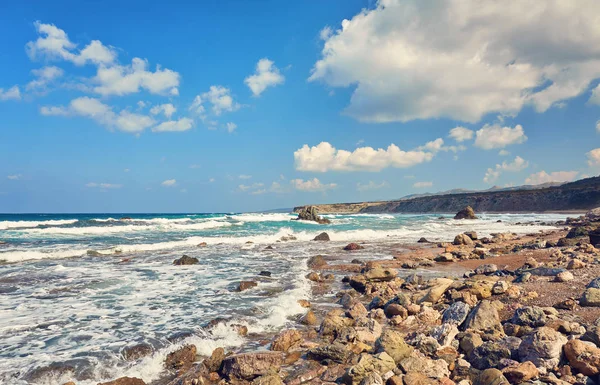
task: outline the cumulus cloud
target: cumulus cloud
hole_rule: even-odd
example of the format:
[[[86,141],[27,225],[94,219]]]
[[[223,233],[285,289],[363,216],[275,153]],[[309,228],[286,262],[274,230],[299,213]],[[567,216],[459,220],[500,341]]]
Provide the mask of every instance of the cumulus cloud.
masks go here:
[[[310,147],[306,144],[301,148],[294,152],[295,166],[297,170],[302,171],[324,172],[331,171],[367,171],[376,172],[388,167],[402,168],[406,168],[414,166],[418,164],[430,161],[435,155],[431,152],[420,150],[404,151],[392,143],[387,149],[375,149],[371,147],[363,147],[357,148],[353,151],[339,150],[334,147],[328,142],[322,142],[316,146]]]
[[[471,130],[461,126],[458,126],[450,130],[449,137],[450,137],[456,141],[459,142],[470,140],[473,138],[474,132]]]
[[[586,155],[588,159],[588,165],[591,166],[595,166],[600,165],[600,148],[596,148],[586,153]]]
[[[416,150],[423,151],[429,151],[433,153],[436,153],[440,151],[450,151],[455,153],[466,150],[466,147],[462,145],[456,146],[448,146],[444,145],[444,141],[442,138],[438,138],[429,142],[422,146],[418,146]]]
[[[500,176],[502,172],[518,172],[523,170],[529,166],[529,162],[525,160],[519,156],[516,156],[512,162],[508,163],[505,160],[502,164],[498,164],[493,168],[488,168],[484,177],[484,182],[490,184],[494,183]]]
[[[95,92],[104,96],[113,95],[119,95],[119,96],[136,93],[143,89],[153,94],[166,95],[179,95],[178,87],[180,82],[180,76],[177,72],[157,66],[155,71],[148,71],[148,61],[137,57],[132,59],[131,65],[123,65],[99,66],[96,75],[92,81],[97,84],[93,89]]]
[[[229,133],[231,133],[236,130],[237,126],[236,124],[232,122],[228,122],[227,124],[226,122],[226,128]]]
[[[333,183],[325,184],[321,183],[319,179],[313,178],[312,180],[294,179],[290,181],[290,185],[297,190],[309,192],[323,192],[337,187],[337,184]]]
[[[374,9],[364,9],[350,19],[342,21],[341,28],[335,31],[324,30],[321,37],[325,40],[321,59],[314,64],[309,80],[323,82],[332,87],[354,87],[346,113],[362,121],[373,122],[405,121],[443,117],[475,123],[488,113],[515,115],[526,105],[532,105],[539,112],[583,93],[592,80],[600,76],[600,26],[595,18],[600,12],[600,2],[590,0],[576,3],[564,1],[543,2],[532,0],[514,2],[442,0],[433,7],[428,1],[412,0],[379,0]],[[561,33],[557,35],[555,26],[561,26]]]
[[[161,185],[165,187],[171,187],[176,185],[176,179],[169,179],[162,182]]]
[[[118,113],[114,112],[111,106],[106,105],[97,99],[88,97],[81,97],[72,100],[67,107],[61,106],[44,106],[40,108],[40,114],[48,116],[80,116],[89,118],[110,129],[116,129],[130,133],[140,133],[145,129],[155,124],[155,121],[149,116],[138,114],[123,110]]]
[[[240,176],[239,174],[239,179],[245,180],[250,179],[253,177],[250,175],[241,174]]]
[[[423,181],[425,182],[417,182],[413,184],[413,187],[416,188],[428,188],[433,186],[433,182],[429,182]]]
[[[172,120],[161,123],[155,127],[151,128],[153,132],[181,132],[189,130],[193,127],[193,120],[189,118],[182,118],[177,120]]]
[[[560,171],[552,172],[549,174],[545,171],[540,171],[540,172],[532,174],[525,180],[525,184],[535,185],[547,183],[552,182],[569,182],[575,180],[578,174],[578,171]]]
[[[16,86],[10,87],[12,88],[6,89],[0,88],[0,101],[13,100],[19,100],[21,99],[21,95],[19,87],[15,85]]]
[[[357,183],[357,190],[363,192],[361,191],[375,190],[384,188],[389,186],[388,182],[384,181],[380,183],[372,182],[374,181],[369,181],[367,184]]]
[[[264,58],[259,60],[256,66],[255,74],[247,77],[244,81],[246,85],[250,88],[254,96],[258,97],[264,91],[269,87],[272,87],[278,85],[283,84],[285,79],[278,68],[274,64],[274,62],[266,58]]]
[[[82,65],[90,63],[98,65],[107,65],[113,63],[116,59],[117,55],[115,51],[112,47],[107,47],[97,40],[92,41],[82,49],[78,50],[76,44],[71,41],[65,31],[52,24],[46,24],[36,21],[34,25],[39,35],[38,39],[27,43],[26,50],[31,59],[38,59],[61,60],[69,61],[77,65]]]
[[[122,185],[121,184],[103,183],[90,182],[85,185],[86,187],[91,188],[110,189],[118,189],[122,187]]]
[[[174,105],[170,103],[167,103],[163,104],[154,106],[150,109],[150,113],[154,115],[157,115],[163,113],[166,118],[170,119],[172,115],[176,112],[176,109]]]
[[[498,154],[501,156],[506,156],[510,155],[510,152],[506,150],[502,149],[503,150],[500,150]]]
[[[32,74],[37,78],[28,83],[26,87],[27,90],[41,89],[45,89],[50,83],[64,75],[64,71],[60,68],[55,66],[46,66],[39,69],[31,70]]]
[[[203,103],[210,103],[212,112],[217,116],[219,116],[224,112],[232,112],[237,110],[242,106],[234,100],[231,94],[231,89],[218,85],[214,85],[209,88],[209,91],[196,96],[189,109],[199,115],[203,115],[206,111]]]
[[[261,188],[265,185],[262,183],[254,183],[251,185],[240,184],[238,187],[240,191],[244,192]]]
[[[517,125],[513,128],[509,127],[502,127],[496,124],[492,125],[485,125],[476,132],[475,146],[486,150],[503,148],[509,145],[516,144],[520,144],[526,141],[527,138],[521,125]]]

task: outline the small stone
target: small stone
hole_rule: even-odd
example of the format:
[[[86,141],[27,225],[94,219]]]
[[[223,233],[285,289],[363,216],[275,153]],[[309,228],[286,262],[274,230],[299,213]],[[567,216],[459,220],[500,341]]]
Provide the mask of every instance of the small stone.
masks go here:
[[[305,308],[309,308],[311,307],[311,303],[307,300],[305,299],[301,299],[296,302],[302,307]]]
[[[518,384],[526,382],[539,376],[539,371],[534,364],[530,360],[513,367],[508,367],[503,370],[502,371],[507,380],[512,384]]]
[[[509,286],[508,282],[504,281],[497,281],[492,288],[492,293],[498,295],[503,294],[508,290]]]
[[[464,234],[458,234],[455,238],[453,242],[454,245],[464,245],[468,246],[473,244],[473,241],[468,235]]]
[[[560,282],[565,282],[572,281],[574,278],[573,274],[571,272],[567,271],[563,272],[562,272],[556,275],[555,280],[555,281]]]
[[[497,265],[493,264],[483,264],[485,265],[481,265],[475,269],[475,273],[479,275],[486,275],[494,273],[499,270],[498,269]]]
[[[569,270],[580,269],[584,268],[586,265],[584,262],[578,259],[571,259],[567,265],[567,269]]]

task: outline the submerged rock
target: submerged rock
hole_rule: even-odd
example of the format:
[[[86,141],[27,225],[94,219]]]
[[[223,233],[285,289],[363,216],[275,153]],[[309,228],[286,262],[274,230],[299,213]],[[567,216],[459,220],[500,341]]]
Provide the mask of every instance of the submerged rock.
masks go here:
[[[253,281],[242,281],[238,284],[237,291],[239,292],[255,287],[258,285],[257,282]]]
[[[467,206],[462,210],[457,213],[454,218],[455,219],[477,219],[475,212],[471,206]]]
[[[165,366],[169,369],[179,369],[189,367],[194,362],[196,358],[196,354],[197,350],[195,345],[187,345],[175,351],[168,354],[165,360]]]
[[[186,255],[183,255],[182,257],[173,261],[173,264],[176,265],[192,265],[200,263],[198,259],[194,257],[190,257]]]
[[[364,247],[356,243],[351,243],[349,244],[343,248],[344,250],[349,251],[359,250],[364,249]]]
[[[327,265],[327,261],[325,260],[323,256],[319,255],[308,258],[307,265],[310,268],[319,268],[323,267]]]
[[[315,241],[330,241],[330,237],[329,236],[326,232],[322,232],[313,239]]]
[[[153,347],[150,345],[145,343],[141,343],[136,345],[125,347],[121,352],[124,359],[128,361],[134,361],[146,356],[149,356],[153,351]]]

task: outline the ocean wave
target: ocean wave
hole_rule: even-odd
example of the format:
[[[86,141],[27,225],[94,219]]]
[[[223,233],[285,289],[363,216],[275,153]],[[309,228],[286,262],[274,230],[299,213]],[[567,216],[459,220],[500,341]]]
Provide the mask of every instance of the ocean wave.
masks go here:
[[[75,223],[79,220],[76,219],[71,219],[67,220],[58,220],[36,221],[0,221],[0,230],[14,229],[21,228],[34,228],[40,226],[56,226],[67,225]]]
[[[119,233],[145,232],[154,231],[158,232],[179,231],[195,231],[223,227],[227,227],[233,224],[223,221],[210,220],[205,222],[191,223],[187,224],[186,221],[179,223],[159,222],[162,224],[154,225],[141,225],[133,224],[110,226],[69,227],[55,227],[41,228],[23,229],[23,231],[29,234],[37,234],[46,235],[50,234],[59,235],[103,235]]]
[[[246,222],[260,222],[283,221],[288,221],[297,218],[297,216],[292,214],[282,213],[246,213],[244,214],[238,214],[228,216],[232,219],[241,221]]]

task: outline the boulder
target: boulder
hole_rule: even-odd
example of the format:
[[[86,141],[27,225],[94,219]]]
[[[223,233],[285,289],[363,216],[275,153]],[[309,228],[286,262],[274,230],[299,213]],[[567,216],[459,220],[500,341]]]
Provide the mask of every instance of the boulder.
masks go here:
[[[359,359],[358,363],[348,369],[342,379],[345,384],[350,385],[358,385],[367,376],[372,373],[384,374],[396,368],[396,364],[392,357],[390,357],[387,353],[383,352],[375,355],[363,354]]]
[[[255,287],[258,285],[257,282],[253,281],[242,281],[238,284],[237,291],[239,292]]]
[[[190,366],[195,361],[196,357],[196,345],[186,345],[181,348],[175,351],[168,354],[165,360],[165,366],[169,369],[177,369],[186,368]]]
[[[547,317],[542,308],[535,306],[525,306],[515,310],[514,314],[510,322],[517,325],[524,326],[535,327],[544,326],[547,321]]]
[[[593,288],[600,289],[600,276],[599,278],[595,278],[591,281],[590,281],[586,287],[587,288]]]
[[[351,243],[347,245],[342,249],[348,251],[352,251],[364,249],[364,247],[356,243]]]
[[[386,329],[377,340],[375,346],[376,351],[380,353],[385,352],[394,359],[397,364],[411,355],[414,348],[406,343],[402,334],[396,331],[390,329]]]
[[[313,269],[317,268],[321,268],[327,265],[327,261],[325,260],[323,256],[319,255],[311,257],[310,257],[307,262],[308,267]]]
[[[284,384],[279,375],[275,374],[269,374],[267,375],[261,376],[255,379],[251,382],[251,385],[284,385]]]
[[[585,267],[586,265],[584,262],[579,259],[575,258],[575,259],[570,260],[567,265],[567,269],[570,270],[581,269]]]
[[[146,385],[146,384],[142,379],[131,377],[122,377],[115,380],[97,384],[100,385]]]
[[[539,371],[535,365],[531,361],[527,361],[514,366],[510,366],[502,370],[503,373],[507,380],[512,384],[518,384],[526,382],[539,376]]]
[[[244,353],[232,355],[225,358],[222,365],[221,374],[230,379],[243,380],[252,380],[258,377],[269,374],[272,371],[278,371],[284,361],[284,354],[280,352],[256,352],[252,353]]]
[[[597,228],[597,229],[590,231],[589,234],[590,243],[594,246],[596,247],[600,247],[600,228]]]
[[[173,261],[173,264],[176,265],[192,265],[200,263],[198,259],[194,257],[190,257],[186,255],[183,255],[182,257]]]
[[[457,234],[453,242],[454,245],[465,245],[470,246],[468,245],[473,245],[473,241],[468,235],[464,234]]]
[[[323,345],[308,350],[307,357],[313,360],[320,361],[328,360],[339,363],[346,363],[350,356],[350,352],[346,348],[346,346],[340,343],[335,343],[333,344]]]
[[[416,242],[419,243],[429,243],[429,242],[426,238],[422,237]]]
[[[450,346],[459,332],[458,328],[454,324],[444,323],[446,324],[439,325],[433,328],[431,332],[431,337],[435,338],[441,346]]]
[[[385,382],[379,374],[375,372],[369,374],[363,378],[359,385],[384,385]]]
[[[399,365],[402,370],[406,373],[417,372],[431,378],[441,379],[450,375],[447,362],[441,359],[433,360],[426,358],[413,355],[401,361]]]
[[[471,365],[477,369],[482,370],[490,368],[498,367],[502,359],[511,359],[511,352],[505,345],[492,341],[488,341],[477,347],[472,351],[468,358]]]
[[[455,219],[477,219],[475,212],[472,207],[468,206],[467,206],[456,214],[454,218]]]
[[[474,379],[473,385],[511,385],[506,378],[500,370],[494,368],[490,368],[483,371]]]
[[[482,300],[469,314],[463,325],[463,329],[467,330],[471,329],[475,331],[490,332],[494,334],[502,331],[503,329],[500,323],[500,318],[496,307],[488,300]]]
[[[487,275],[492,274],[498,271],[498,269],[497,265],[493,264],[484,264],[479,266],[475,269],[475,273],[479,275]]]
[[[443,323],[453,324],[459,327],[464,322],[471,309],[469,305],[463,302],[458,301],[451,304],[444,312],[442,318]]]
[[[543,367],[547,369],[551,369],[558,365],[561,359],[563,346],[567,343],[567,338],[563,335],[553,329],[544,326],[539,328],[534,332],[523,337],[518,354],[521,361],[531,361],[537,367]]]
[[[600,289],[592,288],[587,288],[584,292],[582,297],[580,301],[580,305],[582,306],[593,307],[600,307]]]
[[[442,296],[454,282],[452,279],[438,278],[434,286],[430,288],[426,295],[422,297],[419,301],[419,303],[427,302],[434,303],[438,302]]]
[[[555,280],[557,282],[568,282],[573,280],[574,278],[573,274],[571,272],[565,271],[566,272],[562,272],[556,275]]]
[[[271,344],[271,351],[277,351],[286,352],[290,349],[298,345],[303,341],[302,335],[299,330],[293,329],[288,329],[290,330],[285,330],[280,333]]]
[[[312,221],[316,222],[320,224],[328,224],[331,222],[327,219],[323,218],[318,215],[318,211],[316,207],[314,206],[308,206],[299,211],[298,215],[297,220],[301,220]]]
[[[588,343],[586,343],[580,340],[571,340],[564,345],[564,350],[565,356],[569,362],[570,366],[586,376],[593,376],[600,373],[600,349]]]
[[[204,361],[203,364],[208,370],[208,372],[218,372],[222,365],[223,361],[225,357],[225,352],[223,348],[219,347],[214,350],[209,358]]]
[[[478,236],[476,232],[474,231],[467,231],[469,232],[464,232],[465,236],[466,235],[473,240],[473,241],[478,240]]]
[[[392,268],[374,267],[363,274],[366,280],[370,282],[384,282],[391,281],[397,277],[398,271]]]
[[[326,232],[322,232],[313,239],[315,241],[330,241],[330,237],[329,236]]]

